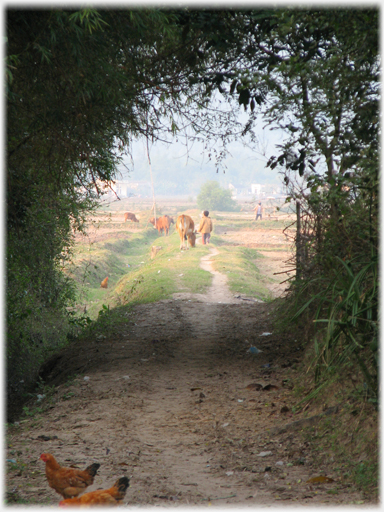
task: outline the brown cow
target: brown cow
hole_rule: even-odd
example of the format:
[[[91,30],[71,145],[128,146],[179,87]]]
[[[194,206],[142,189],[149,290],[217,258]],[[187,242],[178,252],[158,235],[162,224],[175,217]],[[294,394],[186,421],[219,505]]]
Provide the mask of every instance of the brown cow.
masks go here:
[[[159,234],[164,230],[164,235],[168,235],[169,233],[170,221],[168,216],[164,216],[157,219],[156,220],[156,226],[155,224],[155,220],[156,219],[152,218],[148,221],[158,230]]]
[[[194,222],[190,216],[183,214],[179,216],[178,215],[176,223],[176,228],[179,234],[181,242],[180,249],[185,249],[184,242],[187,239],[187,250],[188,248],[188,241],[190,246],[191,247],[195,247],[196,236],[194,232]]]
[[[134,213],[128,212],[124,214],[124,221],[125,223],[128,219],[129,220],[133,222],[139,222],[139,221],[136,217]]]

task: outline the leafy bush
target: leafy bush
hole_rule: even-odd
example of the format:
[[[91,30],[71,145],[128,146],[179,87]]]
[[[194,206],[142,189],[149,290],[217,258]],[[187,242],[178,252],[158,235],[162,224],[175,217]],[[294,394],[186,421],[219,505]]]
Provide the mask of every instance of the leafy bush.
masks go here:
[[[205,210],[228,211],[239,211],[240,209],[236,202],[232,199],[230,190],[226,190],[220,187],[219,182],[211,180],[202,185],[201,190],[197,198],[197,204],[200,209]]]
[[[377,404],[379,363],[378,350],[378,268],[379,225],[378,200],[379,195],[377,159],[373,153],[370,163],[357,168],[353,176],[341,177],[329,191],[318,191],[313,187],[312,194],[305,199],[301,196],[301,203],[305,211],[299,236],[297,274],[291,284],[290,291],[293,302],[293,318],[303,322],[304,316],[314,325],[311,334],[313,342],[315,375],[317,386],[316,393],[346,365],[354,364],[360,371],[362,384],[370,401]]]

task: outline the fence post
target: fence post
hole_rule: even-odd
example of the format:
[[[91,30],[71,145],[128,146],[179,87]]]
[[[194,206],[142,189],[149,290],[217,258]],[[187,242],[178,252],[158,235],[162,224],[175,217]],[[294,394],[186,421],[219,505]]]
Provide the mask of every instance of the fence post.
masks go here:
[[[301,278],[302,253],[301,234],[301,210],[300,203],[297,199],[296,204],[296,222],[297,226],[296,241],[296,280],[302,279]]]

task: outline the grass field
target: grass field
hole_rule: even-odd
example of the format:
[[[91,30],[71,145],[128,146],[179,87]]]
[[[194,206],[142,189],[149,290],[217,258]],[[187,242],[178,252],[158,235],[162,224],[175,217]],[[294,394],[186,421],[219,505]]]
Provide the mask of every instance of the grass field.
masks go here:
[[[141,205],[143,209],[136,208],[135,212],[140,218],[140,223],[123,223],[123,214],[128,208],[115,203],[99,211],[90,221],[89,236],[78,239],[75,249],[73,263],[66,271],[77,281],[80,292],[80,298],[77,309],[80,314],[86,313],[91,319],[95,319],[103,306],[114,307],[131,303],[144,303],[170,298],[175,292],[205,293],[212,281],[212,274],[199,267],[200,259],[208,253],[208,248],[199,244],[189,251],[179,251],[180,239],[172,225],[169,236],[159,236],[148,220],[153,214],[147,205]],[[257,261],[264,257],[256,249],[233,243],[224,236],[229,232],[244,232],[245,236],[252,232],[280,233],[291,221],[287,219],[252,222],[253,217],[246,213],[233,214],[220,212],[211,212],[214,228],[210,247],[218,247],[220,253],[212,259],[214,269],[228,276],[228,287],[233,292],[269,301],[272,297],[267,285],[272,279],[260,273]],[[167,213],[175,218],[181,212],[191,215],[197,225],[201,212],[191,204],[158,206],[157,215]],[[152,260],[151,250],[154,245],[162,248]],[[101,288],[100,283],[108,275],[108,289]]]

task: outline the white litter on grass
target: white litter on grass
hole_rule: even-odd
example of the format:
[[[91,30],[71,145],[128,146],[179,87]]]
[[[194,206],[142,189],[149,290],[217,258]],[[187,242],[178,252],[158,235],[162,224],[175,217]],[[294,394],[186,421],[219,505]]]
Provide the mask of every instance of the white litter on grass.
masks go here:
[[[234,472],[233,471],[229,471],[225,473],[227,474],[225,475],[229,476],[233,475]]]
[[[183,276],[183,274],[180,274],[179,277]]]
[[[272,333],[266,332],[263,333],[258,336],[267,336],[272,335]]]
[[[90,377],[89,376],[85,376],[84,379],[84,381],[89,381],[90,379]]]
[[[264,452],[260,452],[258,455],[257,453],[257,456],[264,457],[272,455],[272,451],[268,451]]]
[[[162,271],[160,270],[157,272],[160,273]]]
[[[122,377],[122,378],[126,380],[130,379],[131,378],[127,375]]]
[[[238,399],[239,404],[240,403],[244,402],[244,400],[242,399]]]
[[[230,423],[225,423],[221,426],[224,428],[228,426],[229,424]]]

